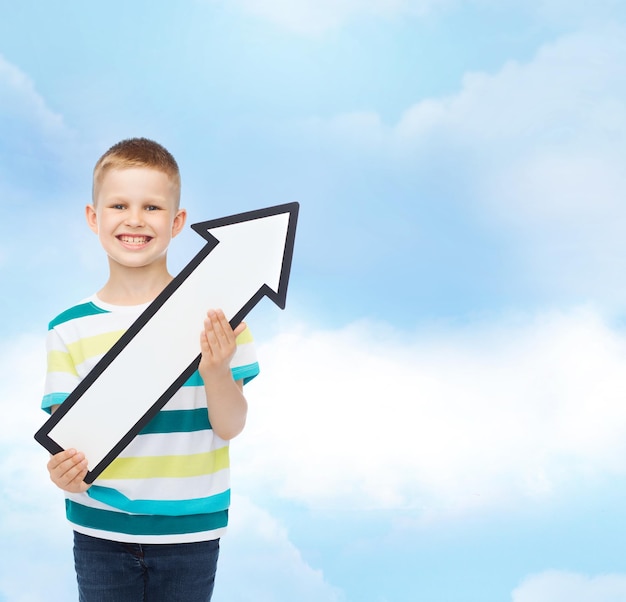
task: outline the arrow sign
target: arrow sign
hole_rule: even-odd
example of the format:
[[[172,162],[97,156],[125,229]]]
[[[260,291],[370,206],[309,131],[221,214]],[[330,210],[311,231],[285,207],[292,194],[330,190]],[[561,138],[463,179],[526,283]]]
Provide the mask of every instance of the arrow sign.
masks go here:
[[[90,464],[85,482],[91,483],[120,453],[196,370],[200,359],[198,338],[208,308],[221,308],[234,329],[265,295],[284,310],[292,259],[299,203],[289,203],[191,225],[193,229],[206,239],[207,243],[197,255],[148,307],[68,397],[35,435],[35,439],[53,454],[72,447],[83,452]]]

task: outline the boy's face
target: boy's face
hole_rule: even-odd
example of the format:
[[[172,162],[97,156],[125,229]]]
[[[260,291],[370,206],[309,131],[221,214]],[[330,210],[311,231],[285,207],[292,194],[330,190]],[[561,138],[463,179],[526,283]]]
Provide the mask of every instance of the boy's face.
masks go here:
[[[167,174],[158,169],[141,168],[112,169],[105,173],[96,192],[94,204],[86,206],[86,215],[89,226],[98,236],[102,245],[111,261],[126,267],[143,267],[158,261],[165,261],[166,252],[172,238],[182,230],[186,219],[186,212],[182,209],[177,209],[177,190]]]

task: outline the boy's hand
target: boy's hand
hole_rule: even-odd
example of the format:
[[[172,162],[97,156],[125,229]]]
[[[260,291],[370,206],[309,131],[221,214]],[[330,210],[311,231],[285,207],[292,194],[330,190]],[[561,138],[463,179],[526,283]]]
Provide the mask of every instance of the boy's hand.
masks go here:
[[[211,373],[230,371],[230,362],[236,351],[236,337],[246,329],[245,323],[240,323],[235,330],[232,329],[222,310],[208,310],[204,325],[204,330],[200,336],[201,351],[202,355],[199,367],[199,371],[204,380]]]
[[[73,449],[68,449],[52,456],[47,465],[51,480],[59,488],[70,493],[83,493],[91,486],[83,481],[88,471],[88,464],[86,459],[83,454]]]
[[[233,380],[230,364],[237,347],[236,338],[247,328],[243,322],[233,331],[222,310],[209,310],[204,323],[204,330],[200,336],[201,350],[202,354],[198,369],[204,382],[209,418],[213,432],[224,440],[229,440],[238,435],[244,427],[247,414],[247,402],[243,393],[243,380]]]

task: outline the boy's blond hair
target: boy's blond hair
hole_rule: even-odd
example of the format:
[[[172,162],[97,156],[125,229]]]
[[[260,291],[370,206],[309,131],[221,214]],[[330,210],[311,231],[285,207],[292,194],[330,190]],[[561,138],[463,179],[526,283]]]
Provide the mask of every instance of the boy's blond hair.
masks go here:
[[[137,167],[151,168],[165,173],[171,180],[175,187],[176,193],[176,208],[178,209],[180,198],[180,174],[178,164],[170,152],[161,145],[149,139],[140,137],[122,140],[107,150],[100,158],[94,167],[93,178],[92,199],[95,205],[98,188],[105,174],[112,169],[125,169]]]

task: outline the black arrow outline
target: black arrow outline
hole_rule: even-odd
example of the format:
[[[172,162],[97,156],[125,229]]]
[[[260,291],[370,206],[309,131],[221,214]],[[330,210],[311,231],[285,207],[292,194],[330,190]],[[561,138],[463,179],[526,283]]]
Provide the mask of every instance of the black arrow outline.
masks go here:
[[[293,202],[192,224],[191,228],[203,237],[207,243],[143,312],[137,319],[77,386],[34,436],[35,440],[53,454],[63,451],[62,447],[49,436],[50,432],[129,343],[218,244],[219,240],[207,230],[287,213],[289,214],[287,233],[278,287],[275,292],[268,284],[263,284],[259,289],[230,320],[231,327],[235,328],[262,298],[266,296],[283,310],[285,308],[287,291],[291,269],[297,221],[299,212],[299,203]],[[150,421],[197,369],[201,357],[199,353],[192,362],[155,402],[143,416],[96,466],[88,472],[83,480],[90,485],[97,477],[121,452]]]

